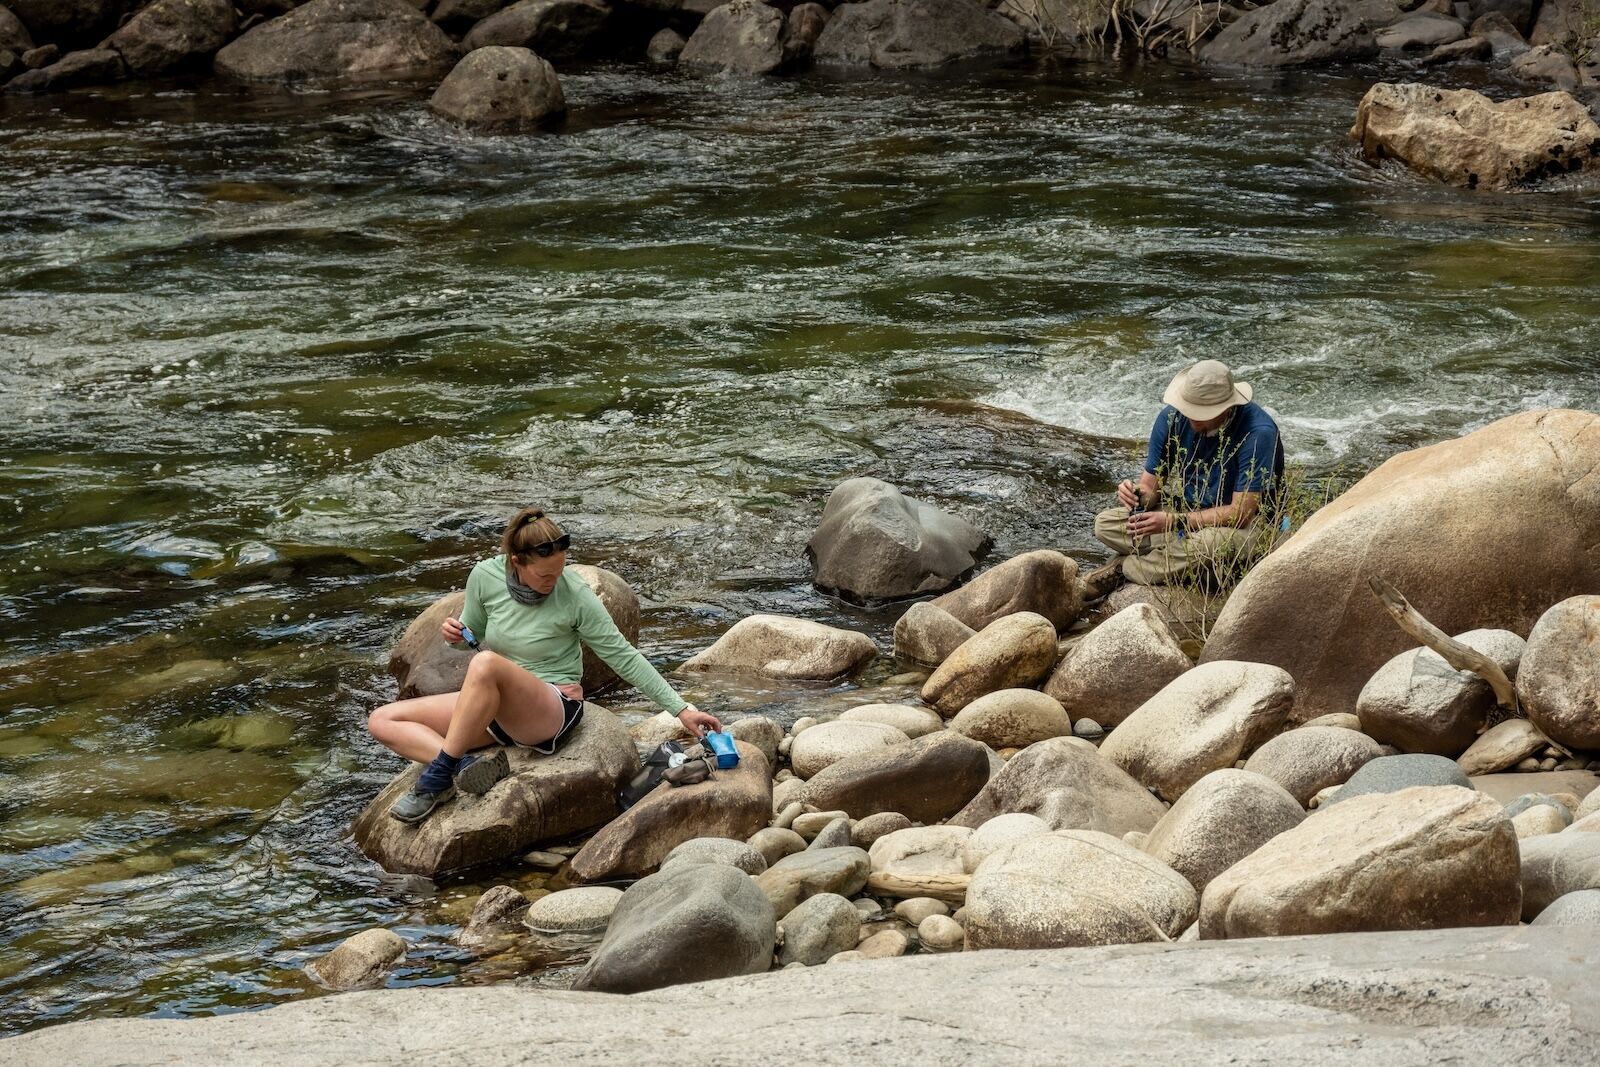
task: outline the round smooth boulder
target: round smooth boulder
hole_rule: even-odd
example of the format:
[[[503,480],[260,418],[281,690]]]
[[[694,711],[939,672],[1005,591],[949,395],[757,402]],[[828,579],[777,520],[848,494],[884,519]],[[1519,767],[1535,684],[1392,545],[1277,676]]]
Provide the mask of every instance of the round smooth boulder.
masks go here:
[[[842,810],[855,820],[890,811],[923,823],[939,821],[959,811],[973,799],[990,779],[990,752],[984,745],[951,731],[940,731],[903,744],[866,752],[836,762],[806,780],[801,795],[805,803],[824,810]]]
[[[133,77],[151,77],[201,62],[224,46],[234,33],[236,22],[233,0],[155,0],[140,10],[107,39],[105,46],[118,53]]]
[[[1468,777],[1504,771],[1549,745],[1549,739],[1527,719],[1509,719],[1489,729],[1476,739],[1456,761]]]
[[[678,63],[683,66],[751,75],[771,74],[780,71],[792,58],[786,46],[788,25],[784,12],[759,0],[730,0],[711,9],[702,19],[680,54]]]
[[[877,650],[872,640],[863,634],[831,627],[810,620],[759,613],[739,621],[711,646],[687,660],[682,669],[687,672],[712,671],[755,674],[785,680],[832,680],[848,675],[876,656]]]
[[[240,81],[282,84],[305,82],[429,79],[445,71],[456,58],[456,46],[444,32],[406,0],[310,0],[287,14],[259,23],[216,53],[212,64],[217,73]]]
[[[1023,812],[1015,812],[996,816],[980,825],[963,844],[961,855],[963,869],[970,874],[988,856],[1002,848],[1023,839],[1051,832],[1051,826],[1038,816]]]
[[[1376,741],[1362,733],[1338,727],[1315,727],[1308,726],[1287,731],[1265,742],[1246,762],[1244,770],[1262,775],[1279,784],[1304,808],[1321,789],[1345,783],[1360,767],[1382,755],[1382,748]]]
[[[810,728],[794,739],[790,752],[790,760],[795,774],[802,779],[809,779],[828,767],[851,757],[878,752],[908,744],[911,739],[902,731],[882,723],[835,720]]]
[[[1543,614],[1531,632],[1517,677],[1518,696],[1528,718],[1552,740],[1569,748],[1600,749],[1600,643],[1600,595],[1580,595],[1560,601]]]
[[[1088,716],[1104,727],[1117,726],[1131,713],[1193,665],[1158,610],[1145,602],[1121,609],[1082,638],[1063,657],[1044,688],[1044,692],[1058,701],[1072,718]]]
[[[950,721],[948,728],[996,749],[1023,748],[1043,739],[1072,735],[1071,720],[1058,701],[1044,693],[1031,689],[1004,689],[982,696],[968,704]]]
[[[624,896],[623,891],[614,887],[588,886],[558,891],[540,898],[528,907],[522,922],[528,929],[540,933],[567,933],[595,931],[605,929]]]
[[[869,704],[849,709],[840,715],[839,721],[876,723],[889,726],[901,731],[909,738],[913,739],[942,730],[945,724],[939,716],[925,708],[901,704]]]
[[[976,557],[989,543],[989,538],[972,524],[902,494],[895,486],[875,478],[859,477],[843,482],[830,494],[819,525],[805,549],[813,567],[813,583],[822,590],[857,603],[870,603],[946,591],[976,566]]]
[[[1200,937],[1207,939],[1516,924],[1523,907],[1517,836],[1502,807],[1488,796],[1460,786],[1433,786],[1357,796],[1317,812],[1217,875],[1206,887],[1200,904]]]
[[[724,863],[752,875],[761,874],[769,865],[761,850],[748,843],[724,838],[701,837],[685,841],[672,848],[661,862],[661,870],[676,863]]]
[[[928,667],[937,667],[965,642],[975,634],[975,630],[931,602],[924,601],[913,604],[896,623],[893,640],[894,655],[897,659]]]
[[[1098,832],[1070,830],[1030,837],[1000,849],[981,862],[969,882],[963,918],[967,949],[1007,948],[1026,949],[1119,944],[1175,940],[1195,918],[1198,894],[1180,874],[1115,838]]]
[[[1530,925],[1549,926],[1574,925],[1587,926],[1600,925],[1600,889],[1585,889],[1568,893],[1557,898],[1539,913]]]
[[[1051,550],[1035,550],[1012,558],[987,570],[962,587],[934,599],[929,602],[978,632],[1006,616],[1030,612],[1044,617],[1057,629],[1065,629],[1077,619],[1082,609],[1077,584],[1077,563],[1071,557]]]
[[[788,856],[805,850],[807,846],[806,840],[790,828],[767,827],[757,831],[746,843],[760,852],[767,867]]]
[[[1473,672],[1454,669],[1432,648],[1416,648],[1395,656],[1375,673],[1358,695],[1356,708],[1364,734],[1407,753],[1430,753],[1454,758],[1463,753],[1484,728],[1497,703],[1488,681]],[[1509,677],[1515,678],[1525,641],[1506,630],[1480,629],[1456,635],[1456,640],[1496,661]]]
[[[1524,839],[1520,843],[1520,917],[1525,921],[1533,921],[1558,898],[1582,890],[1600,889],[1600,834],[1563,832]]]
[[[1323,801],[1319,808],[1344,801],[1357,796],[1379,793],[1390,793],[1421,786],[1450,785],[1471,788],[1472,784],[1455,761],[1434,755],[1402,754],[1378,757],[1362,765],[1337,792]]]
[[[783,943],[778,956],[779,967],[798,962],[807,966],[820,965],[837,953],[854,949],[858,943],[862,917],[851,901],[837,894],[821,893],[805,899],[782,918]]]
[[[391,931],[381,928],[372,928],[349,937],[331,952],[307,966],[307,972],[322,985],[334,990],[353,990],[377,984],[399,959],[404,956],[406,947],[403,939]]]
[[[1405,576],[1399,587],[1429,620],[1448,634],[1491,625],[1527,634],[1547,605],[1600,588],[1600,554],[1589,549],[1600,541],[1600,479],[1588,476],[1600,447],[1600,413],[1548,409],[1510,416],[1461,438],[1396,455],[1320,511],[1256,566],[1232,592],[1201,655],[1201,661],[1247,659],[1283,666],[1297,681],[1296,714],[1301,720],[1349,708],[1376,669],[1416,642],[1397,628],[1366,584],[1373,575]],[[1515,566],[1486,566],[1485,560],[1515,560]]]
[[[1249,770],[1228,769],[1216,770],[1197,781],[1147,834],[1140,848],[1181,874],[1201,893],[1217,875],[1282,833],[1299,825],[1306,816],[1300,802],[1276,782]]]
[[[987,625],[945,659],[923,685],[920,698],[948,719],[979,697],[999,690],[1031,686],[1044,677],[1056,661],[1056,629],[1047,618],[1033,612],[1019,612],[1001,618]]]
[[[1202,664],[1179,676],[1112,730],[1100,747],[1100,754],[1168,801],[1176,801],[1188,787],[1213,770],[1230,767],[1278,731],[1290,713],[1295,697],[1295,683],[1286,670],[1262,663],[1222,661]]]
[[[617,904],[603,941],[574,983],[574,989],[614,993],[637,992],[673,985],[764,972],[771,966],[776,939],[776,918],[768,897],[747,874],[724,864],[683,864],[642,879],[626,890]]]
[[[1011,759],[950,822],[977,829],[998,816],[1018,812],[1033,814],[1045,821],[1052,830],[1073,829],[1097,830],[1119,837],[1130,831],[1148,832],[1164,814],[1166,807],[1130,775],[1106,759],[1089,742],[1065,737],[1046,740],[1028,747]]]
[[[547,120],[566,112],[565,97],[552,64],[525,48],[495,46],[473,50],[457,64],[434,93],[428,105],[433,112],[471,129],[491,133],[510,133],[534,129]]]

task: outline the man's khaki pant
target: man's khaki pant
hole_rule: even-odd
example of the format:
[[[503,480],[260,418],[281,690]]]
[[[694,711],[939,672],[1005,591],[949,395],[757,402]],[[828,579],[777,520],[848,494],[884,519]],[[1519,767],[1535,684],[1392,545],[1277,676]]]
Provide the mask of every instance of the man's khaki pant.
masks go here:
[[[1094,525],[1094,535],[1115,552],[1128,557],[1122,565],[1123,574],[1131,582],[1143,585],[1167,584],[1187,571],[1200,567],[1215,568],[1238,556],[1256,532],[1253,527],[1207,527],[1187,533],[1181,538],[1172,532],[1140,538],[1137,546],[1125,527],[1131,514],[1129,508],[1117,506],[1098,512]]]

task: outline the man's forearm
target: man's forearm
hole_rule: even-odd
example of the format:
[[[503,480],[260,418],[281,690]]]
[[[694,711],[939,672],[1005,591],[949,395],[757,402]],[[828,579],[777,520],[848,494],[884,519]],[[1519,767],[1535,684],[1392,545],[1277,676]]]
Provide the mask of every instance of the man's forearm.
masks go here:
[[[1226,505],[1180,513],[1179,520],[1183,527],[1190,530],[1196,530],[1208,527],[1221,527],[1225,526],[1238,527],[1246,525],[1254,518],[1257,508],[1255,502],[1237,500]]]

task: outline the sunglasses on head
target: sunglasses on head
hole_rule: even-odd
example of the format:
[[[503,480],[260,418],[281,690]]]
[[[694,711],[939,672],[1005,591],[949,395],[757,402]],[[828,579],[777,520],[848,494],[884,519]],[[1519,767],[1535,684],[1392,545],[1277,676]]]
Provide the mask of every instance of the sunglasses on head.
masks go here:
[[[527,550],[541,557],[548,557],[558,551],[565,552],[569,549],[571,542],[571,534],[564,534],[555,540],[547,541],[532,546]]]

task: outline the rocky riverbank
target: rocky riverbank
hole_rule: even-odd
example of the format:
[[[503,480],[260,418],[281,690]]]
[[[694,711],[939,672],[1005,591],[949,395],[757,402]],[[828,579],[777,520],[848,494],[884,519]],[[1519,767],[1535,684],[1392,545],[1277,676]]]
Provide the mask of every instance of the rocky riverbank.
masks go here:
[[[685,982],[913,954],[1482,926],[1593,924],[1600,913],[1600,670],[1589,650],[1600,628],[1599,572],[1583,548],[1600,536],[1600,496],[1593,475],[1600,415],[1552,410],[1510,417],[1463,438],[1396,456],[1315,515],[1239,584],[1207,633],[1186,628],[1171,591],[1120,588],[1049,549],[1023,553],[961,582],[981,532],[865,478],[842,484],[824,510],[811,555],[834,589],[888,593],[955,587],[902,616],[893,652],[904,668],[878,691],[858,690],[837,718],[745,716],[730,724],[742,762],[695,786],[659,786],[618,818],[612,797],[639,766],[636,751],[684,735],[668,714],[624,726],[597,705],[558,757],[514,756],[512,777],[480,798],[461,797],[417,828],[386,818],[386,807],[417,772],[402,773],[356,822],[357,844],[387,870],[439,878],[555,845],[556,891],[531,899],[505,885],[480,898],[460,942],[487,953],[556,931],[599,937],[579,988],[626,993]],[[801,619],[759,614],[740,621],[681,669],[714,677],[825,682],[851,677],[881,653],[867,636]],[[393,660],[406,692],[451,688],[462,654],[420,638],[454,602],[448,597],[418,619]],[[319,980],[338,989],[372,984],[405,950],[397,938],[368,930],[315,965]],[[1497,540],[1521,535],[1506,498],[1541,500],[1537,522],[1562,531],[1515,570],[1489,576],[1473,569]],[[1441,633],[1390,618],[1387,578],[1403,580]],[[592,568],[585,573],[621,620],[635,610],[625,585]],[[838,557],[837,543],[875,548]]]
[[[1047,1062],[1317,1065],[1375,1063],[1420,1067],[1446,1062],[1578,1064],[1592,1061],[1600,1009],[1591,973],[1600,955],[1600,931],[1589,929],[1462,930],[1288,938],[1170,946],[1123,946],[1066,952],[987,953],[858,964],[849,968],[801,969],[621,997],[515,988],[380,990],[201,1021],[107,1020],[52,1028],[0,1043],[17,1067],[94,1067],[181,1062],[319,1067],[356,1062],[378,1065],[444,1061],[471,1066],[504,1063],[537,1049],[570,1064],[761,1064],[779,1050],[800,1063],[854,1067],[889,1049],[927,1064],[1032,1064]]]
[[[1060,0],[866,0],[841,4],[691,0],[48,0],[12,0],[0,9],[0,82],[9,93],[39,93],[199,71],[256,89],[408,81],[437,85],[429,106],[444,118],[486,133],[535,130],[568,111],[558,72],[569,63],[604,59],[750,76],[783,76],[813,65],[860,72],[1018,61],[1032,53],[1137,52],[1194,62],[1217,71],[1270,71],[1388,57],[1411,64],[1428,85],[1377,86],[1361,104],[1353,134],[1370,160],[1397,158],[1423,174],[1470,188],[1513,188],[1589,167],[1600,151],[1600,131],[1585,108],[1600,107],[1600,7],[1592,0],[1276,0],[1265,5],[1207,5],[1196,0],[1143,0],[1133,5],[1070,5]],[[1457,64],[1491,68],[1539,93],[1501,105],[1462,88],[1447,99],[1434,89]]]

